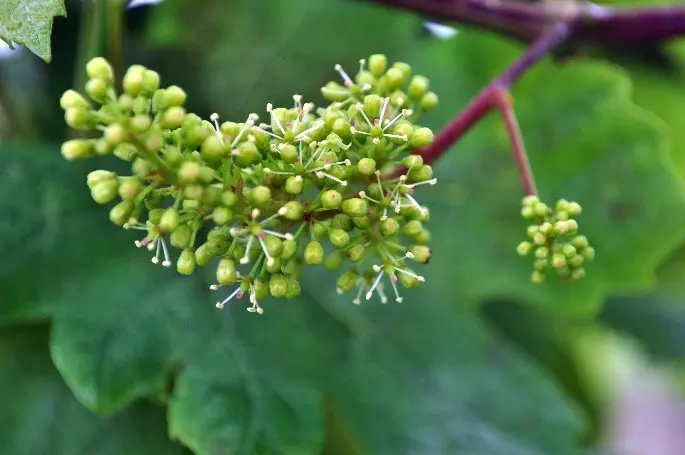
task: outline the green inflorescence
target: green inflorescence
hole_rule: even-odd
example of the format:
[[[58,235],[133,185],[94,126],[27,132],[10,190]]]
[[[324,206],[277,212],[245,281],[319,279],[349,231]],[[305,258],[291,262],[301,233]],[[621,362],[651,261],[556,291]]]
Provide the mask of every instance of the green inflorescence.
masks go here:
[[[525,219],[535,222],[528,227],[527,233],[531,240],[522,242],[517,247],[518,254],[524,257],[533,253],[534,259],[531,281],[536,284],[544,282],[550,269],[555,269],[559,277],[567,281],[576,281],[582,279],[585,275],[584,262],[593,260],[595,256],[595,250],[590,245],[586,237],[578,234],[579,225],[575,219],[583,210],[577,202],[570,202],[564,199],[558,200],[553,210],[535,196],[528,196],[523,199],[521,214]]]
[[[337,281],[338,293],[356,292],[355,304],[376,294],[387,303],[385,280],[389,283],[396,301],[402,301],[397,287],[413,288],[425,280],[411,269],[406,262],[428,263],[431,255],[429,231],[423,226],[429,220],[429,210],[418,202],[414,194],[420,185],[436,183],[431,167],[411,151],[433,142],[433,131],[414,123],[421,112],[431,109],[439,102],[424,76],[412,76],[409,64],[398,62],[389,67],[384,55],[372,55],[352,78],[336,64],[342,83],[328,82],[321,90],[329,105],[318,108],[295,95],[292,108],[266,106],[268,123],[258,123],[258,116],[252,113],[243,122],[220,122],[216,113],[207,121],[183,109],[187,93],[178,86],[161,87],[158,73],[136,64],[125,71],[119,95],[110,63],[98,56],[85,67],[90,78],[84,90],[92,102],[73,90],[65,91],[60,101],[68,125],[76,129],[102,132],[101,137],[66,141],[61,152],[69,160],[112,154],[131,163],[132,175],[121,176],[107,170],[92,171],[86,179],[94,201],[104,205],[119,199],[110,212],[111,221],[127,229],[143,231],[144,237],[135,244],[153,251],[152,262],[171,267],[174,248],[180,251],[175,262],[178,272],[187,275],[217,259],[215,291],[225,286],[233,289],[216,306],[221,309],[228,301],[249,296],[251,312],[263,313],[258,302],[267,297],[293,298],[299,295],[302,263],[342,272]],[[399,165],[405,167],[402,175],[387,178]]]

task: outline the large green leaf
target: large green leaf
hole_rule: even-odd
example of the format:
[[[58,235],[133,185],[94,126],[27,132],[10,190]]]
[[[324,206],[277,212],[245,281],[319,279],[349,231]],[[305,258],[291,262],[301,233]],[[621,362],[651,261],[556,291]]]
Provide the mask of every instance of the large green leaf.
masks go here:
[[[1,330],[0,335],[0,383],[4,384],[0,391],[0,400],[3,404],[0,408],[0,453],[11,455],[72,455],[82,453],[105,455],[133,455],[142,454],[179,455],[186,452],[167,438],[164,423],[164,413],[160,407],[147,403],[137,403],[125,412],[111,419],[102,419],[94,416],[75,399],[51,364],[47,347],[47,331],[44,326],[30,329]]]
[[[51,50],[50,46],[53,17],[58,16],[66,16],[66,11],[63,0],[3,0],[0,4],[0,38],[11,46],[15,43],[24,45],[48,63],[51,59]]]

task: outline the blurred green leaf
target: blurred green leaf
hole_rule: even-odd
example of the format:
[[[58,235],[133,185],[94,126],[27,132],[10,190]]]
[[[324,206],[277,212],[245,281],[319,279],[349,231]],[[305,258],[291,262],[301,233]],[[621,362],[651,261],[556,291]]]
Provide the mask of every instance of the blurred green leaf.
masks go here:
[[[110,419],[102,419],[94,416],[75,399],[51,364],[47,348],[47,331],[44,326],[28,329],[3,329],[0,333],[0,382],[8,386],[1,388],[0,424],[2,436],[0,440],[0,453],[15,455],[71,455],[82,453],[105,455],[152,455],[156,454],[173,455],[186,453],[181,447],[171,442],[166,435],[163,409],[148,403],[138,403],[119,415]]]
[[[0,38],[11,46],[15,43],[24,45],[48,63],[51,59],[51,51],[50,47],[53,18],[57,16],[66,16],[66,11],[63,0],[4,0],[0,5]]]

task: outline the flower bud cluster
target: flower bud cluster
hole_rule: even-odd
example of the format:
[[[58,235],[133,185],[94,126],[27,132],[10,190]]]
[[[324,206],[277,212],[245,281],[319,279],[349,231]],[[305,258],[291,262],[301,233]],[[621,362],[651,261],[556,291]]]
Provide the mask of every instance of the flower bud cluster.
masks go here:
[[[581,213],[582,209],[578,203],[560,199],[553,209],[541,202],[537,196],[526,196],[523,200],[521,214],[525,219],[533,222],[527,229],[529,240],[520,243],[517,247],[518,255],[527,256],[531,254],[535,257],[531,279],[534,284],[539,284],[545,281],[549,269],[555,269],[559,277],[567,281],[577,281],[585,276],[584,262],[594,260],[595,250],[590,246],[587,237],[578,234],[579,225],[575,219]]]
[[[249,296],[251,312],[263,313],[259,302],[268,296],[290,299],[299,296],[302,265],[321,266],[332,272],[343,271],[337,281],[337,292],[355,292],[355,304],[376,294],[384,304],[390,294],[400,303],[399,287],[413,288],[425,280],[408,266],[409,262],[427,263],[431,256],[429,231],[424,227],[430,213],[415,196],[422,185],[435,185],[432,168],[411,152],[433,142],[433,131],[414,123],[421,112],[434,108],[438,101],[424,76],[412,75],[410,66],[400,62],[389,65],[384,55],[372,55],[352,77],[339,64],[335,67],[341,82],[329,82],[321,90],[329,105],[318,108],[295,94],[292,107],[275,107],[268,103],[263,123],[255,112],[242,121],[220,121],[216,113],[207,121],[185,110],[186,93],[178,86],[161,87],[158,73],[137,64],[127,70],[118,89],[110,63],[99,57],[87,63],[86,97],[70,89],[59,100],[71,128],[101,132],[96,138],[67,140],[61,148],[64,158],[71,160],[111,154],[131,164],[131,175],[121,176],[107,170],[91,171],[86,180],[94,200],[102,205],[116,202],[110,211],[111,222],[143,234],[134,244],[153,253],[152,262],[171,267],[175,261],[177,272],[187,275],[216,261],[216,282],[211,289],[231,288],[225,297],[216,304],[220,309],[231,300]],[[407,170],[400,177],[384,177],[401,165]]]

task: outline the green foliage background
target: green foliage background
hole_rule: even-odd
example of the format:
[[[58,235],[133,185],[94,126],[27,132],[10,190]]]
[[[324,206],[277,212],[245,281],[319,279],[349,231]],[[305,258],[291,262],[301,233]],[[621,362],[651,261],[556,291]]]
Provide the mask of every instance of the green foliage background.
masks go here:
[[[48,67],[28,53],[0,62],[0,135],[0,435],[1,454],[321,454],[583,454],[593,450],[602,428],[604,399],[588,381],[587,366],[599,362],[583,342],[584,334],[613,329],[637,338],[655,358],[677,368],[685,357],[685,195],[682,178],[685,174],[685,47],[682,42],[651,49],[609,51],[538,65],[515,88],[516,107],[543,199],[569,198],[583,203],[581,225],[598,252],[585,280],[569,287],[553,281],[539,288],[528,283],[530,264],[516,255],[513,247],[525,236],[525,223],[518,214],[521,189],[502,123],[493,115],[468,134],[435,166],[439,184],[423,193],[432,213],[433,260],[422,272],[428,283],[408,293],[402,305],[373,303],[358,307],[335,293],[333,277],[314,271],[306,274],[302,297],[294,301],[265,303],[265,316],[256,317],[237,304],[218,312],[208,286],[213,271],[190,278],[150,265],[148,255],[133,247],[134,235],[109,223],[106,211],[90,200],[84,177],[91,168],[117,166],[112,159],[76,164],[63,161],[58,145],[66,136],[58,104],[59,94],[83,77],[72,70],[86,52],[105,52],[105,41],[79,46],[73,31],[83,14],[74,6],[67,21],[56,21],[52,64]],[[354,68],[358,59],[380,51],[430,77],[442,105],[425,120],[435,130],[448,121],[475,93],[522,52],[522,45],[482,31],[460,28],[457,37],[442,41],[423,33],[421,17],[360,2],[305,0],[262,2],[168,0],[159,7],[128,12],[125,63],[143,63],[161,72],[165,84],[177,83],[189,92],[190,109],[206,116],[216,111],[226,120],[261,111],[266,103],[288,104],[294,92],[319,101],[318,87],[334,76],[334,63]]]

